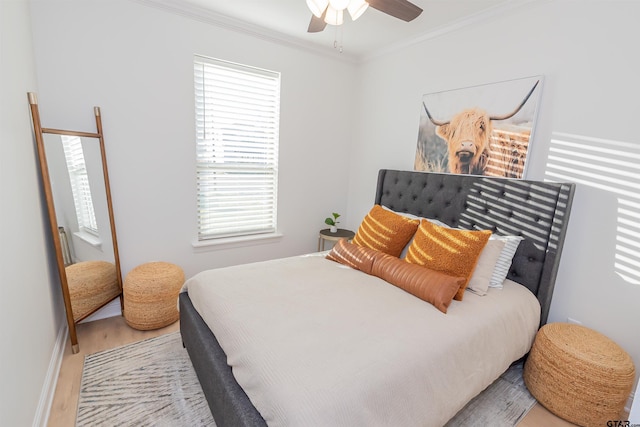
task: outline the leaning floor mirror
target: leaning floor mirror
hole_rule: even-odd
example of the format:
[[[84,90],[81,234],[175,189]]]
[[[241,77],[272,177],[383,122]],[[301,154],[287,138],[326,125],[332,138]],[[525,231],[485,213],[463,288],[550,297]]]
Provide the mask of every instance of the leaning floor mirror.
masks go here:
[[[94,107],[97,132],[89,132],[66,130],[42,127],[37,98],[34,93],[28,93],[44,193],[47,205],[52,238],[66,313],[72,352],[77,354],[79,347],[75,325],[122,295],[122,281],[105,150],[100,108]]]

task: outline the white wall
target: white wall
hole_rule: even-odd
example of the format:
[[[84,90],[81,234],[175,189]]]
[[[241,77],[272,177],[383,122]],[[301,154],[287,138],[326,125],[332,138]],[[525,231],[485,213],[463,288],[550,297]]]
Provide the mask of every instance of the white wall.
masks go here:
[[[637,116],[640,85],[638,78],[639,58],[634,54],[640,34],[635,18],[640,15],[640,3],[620,1],[554,2],[533,3],[436,38],[421,41],[388,55],[370,59],[361,66],[357,126],[353,146],[349,193],[348,224],[353,228],[370,207],[377,170],[381,168],[413,169],[422,94],[536,75],[545,75],[535,139],[531,146],[527,179],[548,179],[553,167],[548,160],[553,140],[573,140],[579,144],[568,157],[578,159],[583,144],[602,149],[623,149],[629,154],[620,158],[634,164],[620,168],[636,173],[605,189],[602,175],[616,175],[598,169],[600,159],[609,157],[606,151],[599,153],[589,166],[577,166],[566,174],[571,181],[579,181],[550,314],[550,321],[565,321],[570,317],[607,335],[629,352],[640,369],[640,285],[627,282],[618,275],[614,257],[620,220],[617,210],[621,196],[614,190],[624,188],[628,200],[640,203],[640,141]],[[638,207],[636,203],[628,227],[640,232]],[[636,243],[632,258],[640,267],[640,250]]]
[[[46,396],[52,384],[45,385],[47,373],[63,318],[61,296],[54,261],[48,254],[51,242],[39,180],[37,161],[26,92],[37,90],[28,5],[26,0],[0,0],[0,233],[0,273],[2,288],[0,303],[0,328],[1,332],[0,365],[0,426],[27,426],[43,420],[34,420],[42,393]]]
[[[123,275],[137,265],[154,260],[173,262],[183,267],[187,276],[209,268],[315,251],[318,231],[329,212],[345,212],[347,203],[348,147],[351,142],[350,118],[355,104],[355,65],[216,26],[127,0],[108,1],[33,1],[32,6],[33,31],[37,66],[43,126],[94,131],[92,108],[95,104],[101,107]],[[195,129],[193,90],[193,57],[195,53],[282,72],[282,86],[279,171],[279,230],[285,235],[281,240],[263,244],[213,250],[194,249],[190,241],[196,237]]]

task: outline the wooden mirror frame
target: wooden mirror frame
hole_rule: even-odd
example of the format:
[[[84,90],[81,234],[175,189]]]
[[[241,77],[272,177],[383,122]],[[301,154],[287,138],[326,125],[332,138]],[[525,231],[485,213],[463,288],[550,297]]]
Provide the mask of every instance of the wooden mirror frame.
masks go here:
[[[57,267],[64,301],[72,353],[78,353],[79,347],[76,329],[76,323],[108,304],[116,298],[120,297],[122,310],[124,309],[122,298],[122,279],[111,195],[106,158],[100,107],[94,107],[97,132],[96,133],[46,128],[42,128],[36,93],[28,92],[28,99],[30,106],[39,161],[44,192],[47,205],[52,240],[54,245]],[[48,164],[45,151],[44,134],[68,135],[73,136],[94,138],[99,141],[108,212],[113,249],[114,261],[119,290],[119,294],[96,307],[81,319],[74,319],[62,247],[58,226]]]

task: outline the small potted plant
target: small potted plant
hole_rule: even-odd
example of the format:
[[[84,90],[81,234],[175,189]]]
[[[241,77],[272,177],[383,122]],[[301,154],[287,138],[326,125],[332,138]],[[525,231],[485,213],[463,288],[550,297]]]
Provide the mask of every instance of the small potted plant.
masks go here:
[[[332,212],[332,217],[327,217],[325,220],[325,224],[329,225],[330,227],[330,232],[333,233],[337,232],[337,224],[340,222],[337,220],[340,216],[340,214],[334,212],[333,214]]]

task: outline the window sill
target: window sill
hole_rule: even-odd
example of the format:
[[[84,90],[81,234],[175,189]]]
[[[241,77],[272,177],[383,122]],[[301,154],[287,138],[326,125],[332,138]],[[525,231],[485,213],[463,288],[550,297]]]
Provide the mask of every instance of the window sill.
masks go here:
[[[97,237],[91,234],[85,232],[79,231],[81,232],[74,232],[73,234],[77,237],[83,241],[96,248],[100,249],[102,244],[102,240]]]
[[[202,241],[194,240],[191,243],[195,250],[199,252],[202,251],[208,251],[231,248],[251,246],[259,244],[266,244],[281,240],[284,235],[276,232],[277,233],[260,234],[254,235],[214,239]]]

